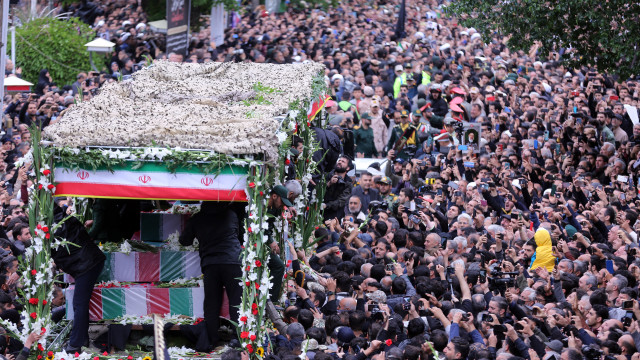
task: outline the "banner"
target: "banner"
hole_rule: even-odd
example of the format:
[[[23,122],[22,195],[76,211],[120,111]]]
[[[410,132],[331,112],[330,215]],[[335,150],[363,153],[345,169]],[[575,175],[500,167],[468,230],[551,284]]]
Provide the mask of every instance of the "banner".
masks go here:
[[[163,165],[159,163],[146,163],[139,167],[131,163],[124,167],[118,167],[111,170],[105,169],[99,169],[95,171],[87,169],[70,169],[57,165],[54,171],[56,186],[56,196],[70,196],[108,198],[164,200],[198,200],[221,201],[247,201],[245,190],[247,169],[239,166],[229,166],[220,170],[218,174],[204,174],[196,168],[180,168],[173,174]]]
[[[187,55],[189,44],[188,37],[190,22],[190,14],[191,0],[167,0],[166,7],[167,28],[166,45],[166,53],[168,54],[173,53]]]
[[[216,46],[221,46],[224,42],[224,30],[226,27],[226,19],[227,19],[223,3],[212,7],[210,19],[210,23],[211,31],[210,37],[211,41],[215,43]]]

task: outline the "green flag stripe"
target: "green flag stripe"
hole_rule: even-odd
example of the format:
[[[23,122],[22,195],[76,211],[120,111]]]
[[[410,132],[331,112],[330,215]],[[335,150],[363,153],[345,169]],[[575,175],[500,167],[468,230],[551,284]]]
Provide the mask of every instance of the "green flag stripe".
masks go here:
[[[176,252],[170,251],[166,252],[164,251],[160,253],[161,257],[160,281],[170,281],[179,278],[185,278],[185,252]]]
[[[137,164],[133,162],[128,162],[123,166],[114,166],[111,170],[116,171],[120,171],[124,170],[129,171],[150,173],[151,172],[169,172],[164,163],[157,163],[145,162],[140,167],[133,169]],[[247,167],[235,166],[226,166],[220,169],[219,174],[232,175],[245,175],[249,172]],[[184,173],[199,174],[204,173],[198,168],[200,167],[194,165],[190,168],[185,166],[178,167],[175,172],[178,173]],[[93,167],[89,165],[84,166],[80,165],[79,167],[86,170],[93,170]],[[98,167],[96,171],[107,171],[107,167]],[[55,168],[66,168],[63,164],[57,163]],[[218,174],[218,172],[214,172],[212,175]]]
[[[113,319],[125,315],[126,309],[124,289],[118,288],[103,288],[101,292],[102,294],[103,319]]]
[[[191,289],[189,288],[170,288],[170,308],[171,314],[178,314],[182,315],[193,316],[193,309]]]

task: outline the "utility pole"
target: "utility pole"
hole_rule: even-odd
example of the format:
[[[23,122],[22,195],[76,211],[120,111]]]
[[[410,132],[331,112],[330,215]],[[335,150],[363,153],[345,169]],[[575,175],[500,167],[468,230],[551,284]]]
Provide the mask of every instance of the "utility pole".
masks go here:
[[[0,0],[1,7],[0,30],[0,99],[2,106],[2,112],[4,112],[4,84],[6,64],[6,57],[8,22],[8,16],[10,4],[10,0]]]

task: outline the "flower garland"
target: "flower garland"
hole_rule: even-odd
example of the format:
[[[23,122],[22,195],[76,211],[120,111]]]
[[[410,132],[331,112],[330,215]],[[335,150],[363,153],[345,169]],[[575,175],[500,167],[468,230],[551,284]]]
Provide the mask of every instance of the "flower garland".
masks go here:
[[[189,246],[184,246],[179,243],[179,239],[180,233],[177,231],[171,234],[170,234],[168,238],[164,243],[161,248],[166,251],[178,251],[197,252],[199,248],[199,243],[198,238],[194,239],[193,244]]]
[[[269,228],[267,208],[267,202],[269,191],[267,181],[269,170],[266,166],[255,166],[250,169],[247,181],[246,193],[249,200],[247,207],[248,215],[243,242],[243,249],[241,257],[243,265],[241,283],[243,293],[240,305],[238,326],[239,338],[242,347],[246,349],[252,359],[261,359],[264,354],[263,344],[266,340],[267,334],[266,318],[264,314],[269,296],[269,291],[272,286],[269,270],[267,264],[270,254],[270,249],[267,244],[268,236],[264,233]]]
[[[18,290],[23,307],[22,316],[22,328],[18,329],[17,324],[3,320],[2,325],[15,337],[24,343],[30,333],[37,332],[46,335],[53,325],[51,321],[50,306],[47,300],[52,298],[54,280],[52,271],[54,264],[51,255],[51,250],[63,245],[67,246],[65,241],[57,238],[53,235],[59,225],[54,224],[54,208],[53,197],[56,188],[53,182],[52,157],[50,152],[40,147],[41,131],[34,126],[30,130],[33,141],[32,153],[24,158],[25,164],[31,161],[35,173],[34,188],[30,193],[29,210],[29,222],[32,239],[32,245],[25,250],[25,254],[20,260],[20,265],[22,288]],[[47,339],[44,335],[32,349],[32,355],[43,359],[44,350],[47,345]]]
[[[113,319],[114,323],[119,323],[123,325],[142,325],[153,324],[153,315],[144,315],[140,316],[130,315],[125,315]],[[182,315],[163,314],[163,323],[171,323],[177,325],[196,325],[203,321],[203,318],[195,317],[190,317]]]
[[[88,167],[95,171],[100,168],[105,168],[111,172],[117,167],[124,166],[130,162],[135,163],[134,168],[142,166],[146,162],[162,162],[171,173],[175,173],[179,167],[190,169],[196,167],[206,174],[216,174],[228,165],[247,166],[254,161],[254,157],[249,155],[239,158],[211,151],[191,150],[176,148],[147,147],[143,148],[88,148],[57,147],[54,149],[56,162],[62,166],[74,170]]]

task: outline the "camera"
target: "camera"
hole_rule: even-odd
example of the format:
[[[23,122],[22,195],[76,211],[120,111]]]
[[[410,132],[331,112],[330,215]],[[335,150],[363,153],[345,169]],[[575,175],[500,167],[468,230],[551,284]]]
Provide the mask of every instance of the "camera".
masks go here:
[[[448,266],[446,269],[447,276],[448,275],[454,275],[455,273],[455,268],[452,266]]]
[[[596,345],[595,344],[591,344],[589,345],[584,345],[582,348],[582,353],[585,359],[589,360],[593,360],[600,359],[603,354],[604,354],[602,350]]]
[[[381,312],[381,311],[378,304],[377,303],[367,304],[367,311],[373,314],[376,314]]]

